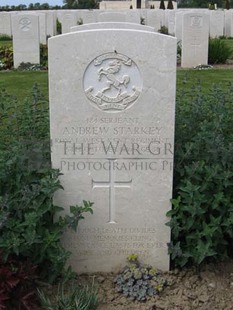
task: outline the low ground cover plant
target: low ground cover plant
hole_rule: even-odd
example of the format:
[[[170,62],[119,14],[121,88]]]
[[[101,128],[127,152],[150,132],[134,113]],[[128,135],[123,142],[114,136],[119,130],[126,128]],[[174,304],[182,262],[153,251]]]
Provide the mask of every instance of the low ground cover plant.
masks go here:
[[[133,254],[127,257],[127,265],[123,269],[116,277],[114,281],[115,285],[116,291],[133,300],[142,301],[146,301],[150,297],[154,296],[161,292],[168,284],[168,282],[164,276],[163,276],[162,272],[151,266],[145,265],[140,262],[137,255]]]

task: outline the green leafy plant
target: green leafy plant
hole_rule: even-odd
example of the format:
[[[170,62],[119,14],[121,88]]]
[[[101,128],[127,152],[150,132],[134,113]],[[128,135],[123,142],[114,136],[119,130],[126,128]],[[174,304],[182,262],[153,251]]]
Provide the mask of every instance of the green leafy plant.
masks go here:
[[[177,63],[179,63],[180,65],[181,61],[182,49],[182,43],[183,42],[179,41],[177,43]]]
[[[49,68],[48,67],[48,46],[44,44],[40,44],[40,65],[45,69]]]
[[[7,69],[12,69],[13,65],[13,50],[12,46],[7,46],[7,45],[5,46],[0,46],[0,60],[2,64],[3,64],[2,69],[6,70]]]
[[[117,292],[121,293],[125,296],[131,299],[141,301],[145,301],[149,297],[151,297],[161,292],[168,283],[166,279],[163,277],[161,272],[154,268],[150,266],[146,266],[142,264],[138,261],[138,255],[133,254],[128,257],[128,263],[127,265],[120,274],[118,274],[114,280]]]
[[[67,272],[65,265],[70,253],[61,246],[60,239],[65,229],[70,228],[76,230],[79,221],[84,218],[83,212],[92,213],[92,203],[84,201],[83,205],[70,206],[70,213],[63,216],[58,216],[58,212],[64,209],[54,205],[52,199],[55,192],[62,189],[59,180],[59,171],[50,168],[49,118],[47,102],[35,86],[32,98],[21,104],[4,92],[0,93],[0,125],[1,133],[0,142],[1,146],[0,153],[0,247],[5,262],[13,255],[18,257],[19,261],[25,261],[29,256],[32,264],[38,266],[39,277],[52,282]],[[56,214],[57,220],[53,221]]]
[[[83,19],[81,18],[79,18],[78,22],[77,20],[77,25],[82,25],[83,23]]]
[[[169,33],[168,32],[168,28],[165,26],[161,26],[161,28],[157,31],[160,33],[168,35]]]
[[[93,285],[89,288],[88,286],[82,287],[76,283],[73,284],[67,288],[67,283],[58,286],[57,293],[52,296],[48,296],[47,292],[38,289],[38,294],[41,304],[43,310],[87,310],[91,309],[93,310],[97,308],[98,302],[97,297],[97,293]]]
[[[145,18],[143,17],[140,18],[140,23],[141,25],[145,25]]]
[[[231,57],[232,53],[232,51],[230,47],[226,45],[226,44],[222,39],[216,38],[210,38],[209,41],[208,59],[208,63],[211,64],[216,64],[220,63],[221,64],[225,64],[228,58],[229,59]]]
[[[181,267],[188,264],[194,264],[198,265],[209,259],[221,259],[231,254],[233,238],[233,195],[232,191],[233,179],[233,133],[232,129],[233,107],[233,89],[231,84],[225,91],[216,86],[204,95],[202,91],[201,84],[197,84],[189,90],[181,90],[177,95],[176,122],[174,186],[174,197],[172,201],[173,209],[166,214],[171,218],[168,224],[171,228],[172,234],[172,242],[169,250],[174,264]]]
[[[56,33],[59,34],[57,35],[62,34],[62,26],[61,22],[57,19],[56,20],[56,31],[57,29]]]

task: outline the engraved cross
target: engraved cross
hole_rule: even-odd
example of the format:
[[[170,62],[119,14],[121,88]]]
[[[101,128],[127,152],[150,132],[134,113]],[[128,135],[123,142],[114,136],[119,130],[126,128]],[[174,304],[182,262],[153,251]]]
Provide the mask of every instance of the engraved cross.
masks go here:
[[[109,223],[116,223],[115,220],[115,188],[130,188],[132,183],[132,179],[128,181],[116,181],[115,174],[115,170],[113,166],[115,159],[109,159],[109,177],[108,181],[94,181],[92,178],[92,188],[109,188]]]
[[[191,45],[194,49],[194,54],[196,57],[197,53],[197,48],[200,47],[200,43],[197,42],[197,38],[196,37],[192,38],[194,39],[192,43],[191,44]]]

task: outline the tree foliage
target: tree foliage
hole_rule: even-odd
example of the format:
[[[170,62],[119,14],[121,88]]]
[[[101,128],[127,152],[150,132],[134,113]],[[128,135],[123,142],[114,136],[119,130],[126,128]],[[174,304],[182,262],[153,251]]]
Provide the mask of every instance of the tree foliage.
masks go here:
[[[70,9],[96,9],[98,6],[96,1],[94,0],[63,0],[64,6],[65,8]]]
[[[211,1],[209,0],[180,0],[178,3],[178,7],[181,8],[208,8]],[[225,8],[225,3],[228,2],[231,7],[233,4],[233,0],[228,0],[224,1],[220,0],[215,0],[214,3],[216,3],[218,8]]]

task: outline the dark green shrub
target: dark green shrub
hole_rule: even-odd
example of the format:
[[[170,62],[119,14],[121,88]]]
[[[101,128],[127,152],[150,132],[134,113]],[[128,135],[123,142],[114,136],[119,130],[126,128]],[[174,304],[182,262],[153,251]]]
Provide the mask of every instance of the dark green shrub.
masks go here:
[[[160,3],[159,9],[161,9],[165,10],[165,5],[164,0],[161,0]]]
[[[0,46],[0,64],[3,64],[0,66],[0,70],[2,69],[6,70],[7,69],[12,69],[13,67],[13,50],[12,46],[7,46],[8,45],[4,46]]]
[[[224,8],[227,10],[231,9],[230,8],[230,1],[229,0],[225,0],[224,3]]]
[[[49,68],[48,67],[48,46],[46,45],[40,44],[40,65],[45,69]]]
[[[168,28],[165,26],[161,26],[161,27],[158,32],[164,34],[168,35],[169,33],[168,32]]]
[[[181,59],[182,49],[182,43],[183,42],[179,41],[177,43],[177,63],[181,63]]]
[[[62,33],[62,26],[61,21],[60,23],[58,19],[56,19],[56,29],[57,31],[56,32],[58,35]]]
[[[231,57],[232,51],[230,47],[226,45],[226,43],[222,40],[218,38],[210,38],[209,41],[208,61],[209,64],[225,64],[228,58],[229,59]]]
[[[31,99],[21,103],[14,100],[4,92],[0,92],[0,128],[1,132],[0,141],[1,148],[0,153],[0,249],[6,262],[12,255],[17,256],[20,261],[26,261],[30,256],[30,261],[33,265],[37,265],[39,277],[51,282],[66,273],[65,265],[70,253],[63,248],[60,242],[64,229],[70,228],[75,230],[79,221],[84,218],[82,214],[86,212],[92,212],[92,203],[84,202],[84,206],[71,206],[69,216],[58,217],[57,213],[63,209],[53,205],[52,199],[55,192],[62,189],[58,179],[59,171],[50,168],[50,160],[49,122],[48,103],[40,94],[37,88],[35,88]],[[54,223],[55,213],[58,218]]]
[[[233,132],[232,128],[233,110],[233,88],[231,84],[225,92],[216,86],[204,96],[200,84],[187,91],[181,91],[177,94],[176,117],[175,158],[173,208],[168,214],[171,218],[169,223],[172,233],[172,242],[170,246],[171,257],[175,265],[182,267],[187,264],[200,264],[209,258],[220,259],[232,254],[233,234],[233,193],[232,189],[233,181]]]
[[[12,41],[12,37],[9,36],[4,34],[1,34],[0,37],[0,41],[3,41],[1,42],[6,41]]]
[[[167,9],[174,9],[172,0],[169,0],[167,5]]]

